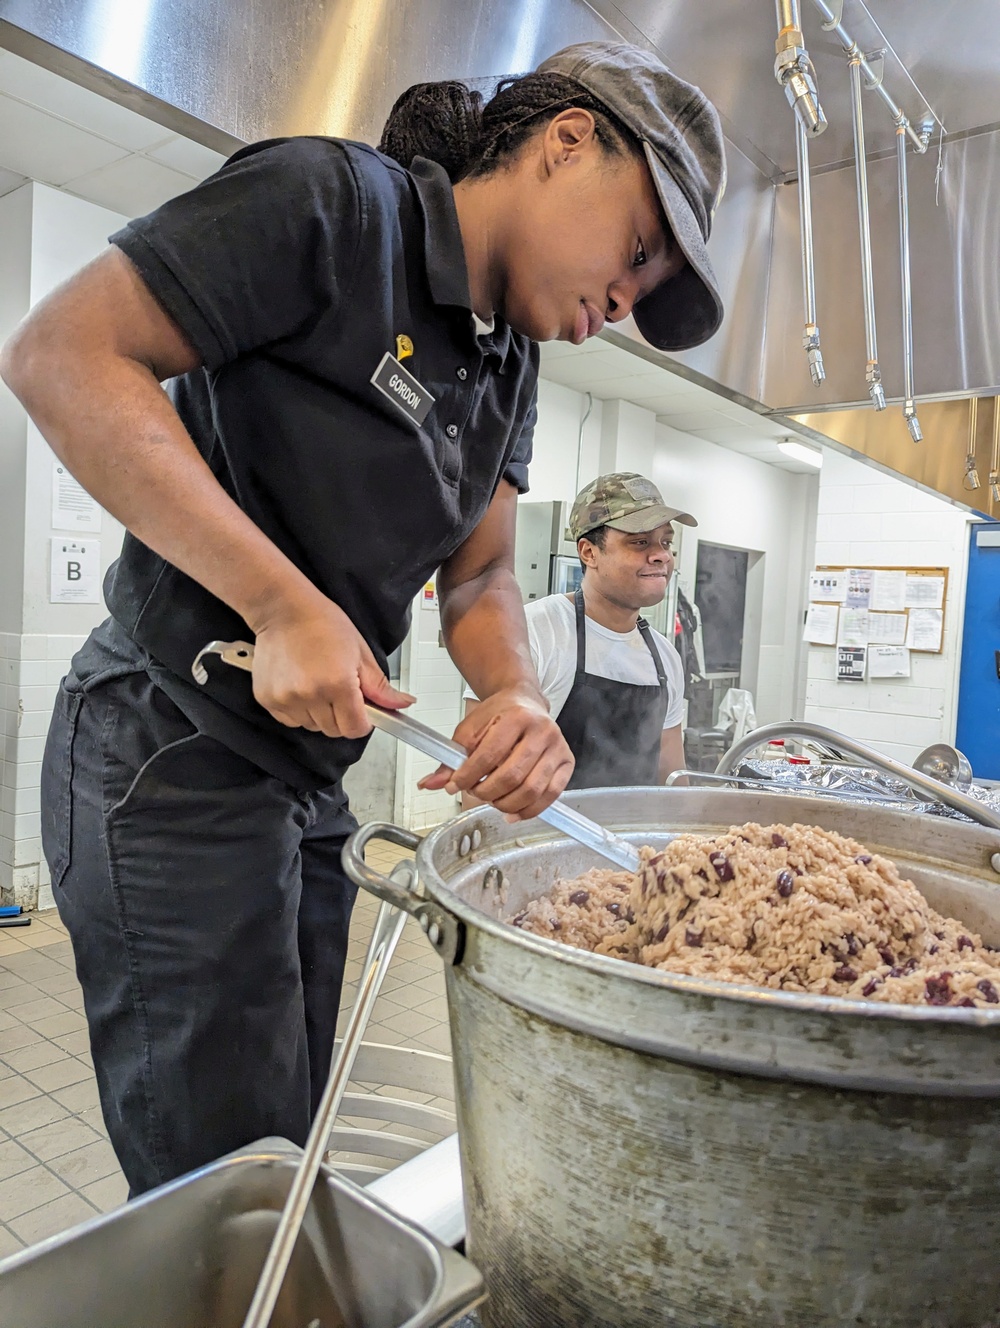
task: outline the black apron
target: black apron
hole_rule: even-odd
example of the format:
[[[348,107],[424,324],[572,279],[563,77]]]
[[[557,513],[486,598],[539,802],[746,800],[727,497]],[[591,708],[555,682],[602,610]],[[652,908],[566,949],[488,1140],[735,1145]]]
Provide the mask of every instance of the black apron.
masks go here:
[[[576,758],[576,766],[568,788],[580,788],[658,784],[661,738],[668,705],[668,687],[663,661],[646,621],[640,617],[636,623],[653,659],[658,682],[650,685],[631,684],[586,673],[586,617],[582,588],[574,596],[577,636],[577,667],[573,687],[556,721]]]

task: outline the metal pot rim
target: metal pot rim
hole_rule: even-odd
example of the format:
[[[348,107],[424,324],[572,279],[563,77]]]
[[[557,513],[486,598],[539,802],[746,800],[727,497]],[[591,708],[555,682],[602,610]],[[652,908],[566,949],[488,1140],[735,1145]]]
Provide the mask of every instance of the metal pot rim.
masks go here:
[[[740,1005],[781,1010],[796,1014],[830,1014],[843,1018],[993,1028],[1000,1027],[1000,1005],[995,1009],[924,1006],[808,994],[672,973],[597,954],[529,933],[490,917],[449,889],[433,860],[435,852],[445,844],[446,838],[467,825],[481,824],[483,817],[499,818],[502,814],[489,807],[477,807],[464,812],[433,829],[421,840],[416,852],[419,880],[428,897],[470,929],[481,930],[493,938],[536,954],[543,960],[568,965],[608,981],[623,980],[712,1001],[722,1000]],[[549,844],[560,837],[541,823],[512,837],[530,848],[530,841]],[[635,842],[641,842],[641,831],[612,829]],[[905,813],[885,812],[886,817],[899,817],[905,824],[911,818]],[[970,825],[970,833],[989,833]],[[591,794],[606,793],[610,790],[586,790]],[[781,793],[766,796],[784,798]]]

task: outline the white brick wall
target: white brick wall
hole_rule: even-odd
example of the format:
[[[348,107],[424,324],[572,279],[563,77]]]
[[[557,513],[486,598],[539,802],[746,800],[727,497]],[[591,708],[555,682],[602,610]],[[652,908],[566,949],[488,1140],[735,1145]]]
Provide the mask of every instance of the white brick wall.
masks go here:
[[[745,644],[741,685],[753,692],[758,725],[799,717],[804,700],[803,654],[801,628],[806,582],[805,573],[813,546],[813,519],[816,508],[816,476],[793,474],[665,425],[658,425],[652,475],[667,503],[692,513],[700,525],[684,531],[677,574],[680,586],[689,600],[694,601],[698,542],[703,540],[763,555],[757,659]]]
[[[419,698],[407,713],[448,737],[452,735],[463,713],[462,691],[464,686],[460,674],[443,647],[439,645],[440,620],[438,612],[422,608],[419,596],[414,606],[411,631],[403,647],[400,687]],[[416,788],[417,781],[437,768],[434,761],[400,744],[396,769],[396,819],[407,828],[418,831],[428,829],[455,815],[459,809],[459,800],[441,792],[426,792]]]
[[[103,605],[49,603],[49,539],[53,533],[51,499],[53,455],[10,393],[0,385],[0,451],[4,464],[0,501],[0,722],[2,729],[0,797],[0,898],[32,907],[51,903],[49,880],[40,845],[39,779],[42,754],[56,689],[72,655],[91,628],[106,615]],[[69,275],[106,248],[107,236],[126,222],[124,217],[40,184],[30,182],[0,200],[0,231],[4,240],[0,261],[0,342],[29,309]],[[118,554],[122,528],[104,513],[100,535],[102,572]]]
[[[948,503],[838,453],[826,452],[820,479],[815,556],[816,565],[853,566],[947,566],[949,573],[942,654],[912,653],[910,680],[867,680],[863,683],[837,683],[834,647],[808,648],[805,718],[842,731],[908,763],[932,742],[954,742],[960,648],[967,560],[969,515]]]
[[[2,740],[0,747],[0,900],[30,906],[52,904],[48,870],[41,850],[39,798],[41,761],[52,708],[58,686],[83,638],[77,636],[0,633],[0,657]]]

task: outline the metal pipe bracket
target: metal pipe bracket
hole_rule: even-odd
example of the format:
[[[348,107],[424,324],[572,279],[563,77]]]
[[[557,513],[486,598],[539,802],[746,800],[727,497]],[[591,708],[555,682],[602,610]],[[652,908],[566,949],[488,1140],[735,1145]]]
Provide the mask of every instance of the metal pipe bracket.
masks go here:
[[[867,90],[875,90],[881,87],[884,79],[886,50],[883,48],[864,55],[863,60],[863,83]]]

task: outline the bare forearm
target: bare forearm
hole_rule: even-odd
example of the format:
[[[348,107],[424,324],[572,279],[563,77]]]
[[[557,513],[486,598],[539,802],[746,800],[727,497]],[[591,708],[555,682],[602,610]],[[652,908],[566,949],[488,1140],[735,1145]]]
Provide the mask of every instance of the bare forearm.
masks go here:
[[[454,739],[471,754],[456,772],[444,767],[419,782],[423,789],[445,788],[450,793],[471,792],[509,814],[525,819],[536,815],[564,790],[573,768],[573,756],[551,716],[533,667],[521,597],[513,572],[517,490],[504,479],[476,530],[440,569],[438,580],[444,633],[449,652],[481,701],[455,730]]]
[[[659,777],[661,783],[665,781],[669,775],[685,766],[685,757],[682,730],[680,725],[662,731],[659,765]],[[688,782],[686,777],[676,782],[686,786]]]
[[[51,447],[82,485],[137,537],[241,614],[255,631],[269,619],[278,603],[319,593],[225,493],[198,452],[152,369],[136,361],[106,354],[66,353],[64,347],[14,346],[3,362],[4,375]]]
[[[523,687],[537,693],[539,685],[531,658],[521,595],[512,572],[506,568],[493,568],[475,579],[455,587],[448,586],[446,576],[442,585],[441,615],[445,642],[452,657],[463,676],[481,700],[507,688]]]

